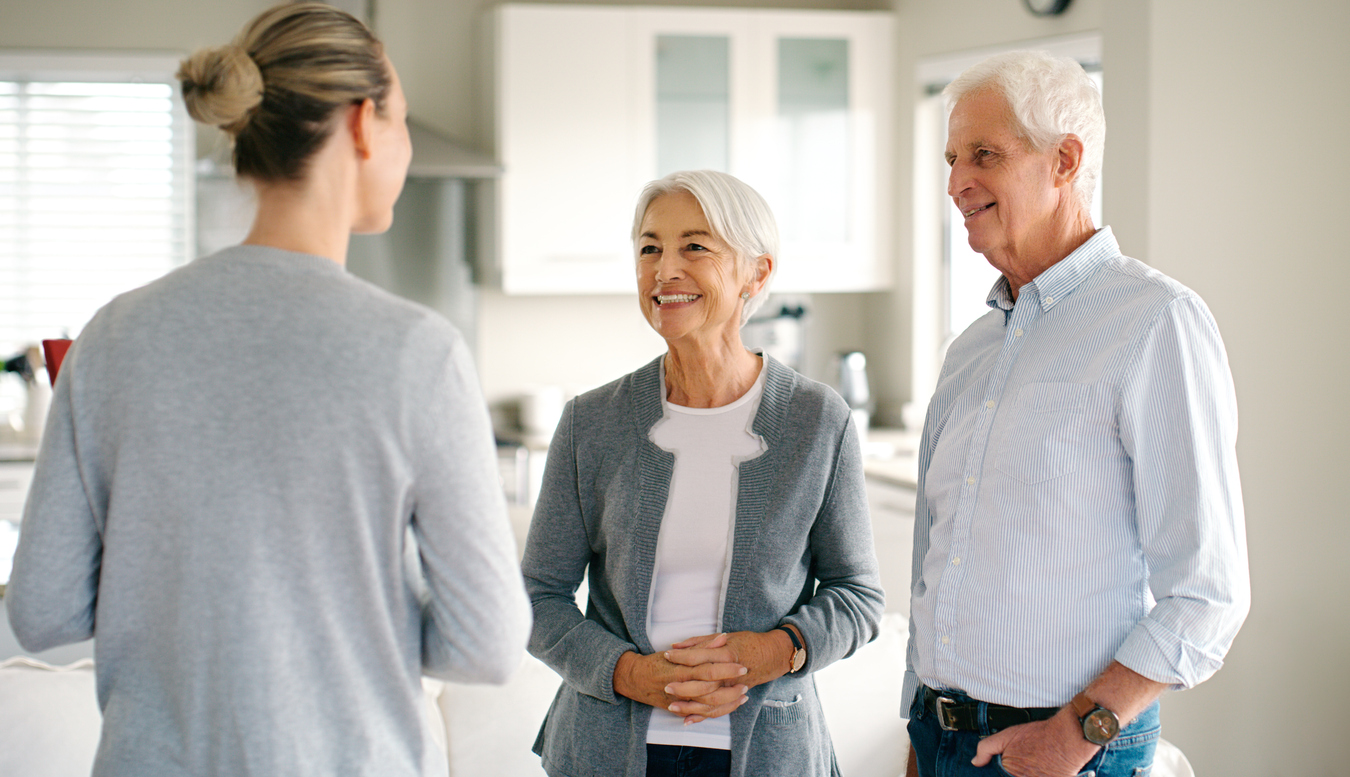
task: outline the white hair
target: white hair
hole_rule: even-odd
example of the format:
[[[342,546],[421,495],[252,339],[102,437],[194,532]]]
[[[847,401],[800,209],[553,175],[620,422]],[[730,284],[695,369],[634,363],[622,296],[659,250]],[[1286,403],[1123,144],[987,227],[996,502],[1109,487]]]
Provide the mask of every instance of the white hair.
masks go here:
[[[741,322],[742,327],[767,299],[772,281],[777,272],[779,235],[775,219],[766,201],[758,192],[734,176],[713,170],[675,172],[647,184],[638,198],[633,222],[631,238],[635,244],[639,237],[642,222],[652,201],[661,196],[679,191],[689,192],[699,204],[714,235],[725,242],[734,250],[740,269],[753,273],[758,257],[767,254],[773,258],[771,273],[760,292],[745,302],[742,309]]]
[[[1002,96],[1011,108],[1017,133],[1033,151],[1042,152],[1054,147],[1068,134],[1075,134],[1083,142],[1083,153],[1078,174],[1073,184],[1074,191],[1085,210],[1090,209],[1095,186],[1101,170],[1106,128],[1100,93],[1079,63],[1069,57],[1058,57],[1044,51],[1021,50],[997,54],[964,71],[943,90],[949,113],[961,99],[973,93],[991,91]]]

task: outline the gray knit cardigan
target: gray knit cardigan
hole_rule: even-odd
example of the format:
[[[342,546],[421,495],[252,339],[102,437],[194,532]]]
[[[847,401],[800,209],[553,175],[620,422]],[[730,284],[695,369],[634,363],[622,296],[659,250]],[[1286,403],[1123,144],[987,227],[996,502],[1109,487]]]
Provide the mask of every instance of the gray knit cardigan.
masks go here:
[[[646,737],[651,707],[614,694],[611,676],[623,652],[653,653],[646,627],[657,542],[675,458],[649,441],[648,432],[662,416],[660,358],[629,375],[576,398],[567,406],[550,447],[542,489],[528,537],[523,568],[536,622],[528,649],[564,678],[533,748],[552,777],[646,775]],[[764,394],[752,428],[766,440],[767,452],[741,465],[730,568],[721,630],[766,632],[783,623],[794,623],[804,635],[809,659],[802,671],[749,690],[749,701],[731,715],[732,775],[813,777],[839,774],[812,672],[849,655],[876,636],[884,603],[865,496],[859,445],[847,406],[832,389],[801,376],[768,357]],[[584,576],[589,578],[589,601],[584,616],[573,598]]]

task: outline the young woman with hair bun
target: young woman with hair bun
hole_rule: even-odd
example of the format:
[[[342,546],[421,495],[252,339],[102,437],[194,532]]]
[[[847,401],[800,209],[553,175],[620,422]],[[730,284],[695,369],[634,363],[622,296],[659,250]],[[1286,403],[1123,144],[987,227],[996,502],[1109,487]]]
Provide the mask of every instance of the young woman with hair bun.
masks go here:
[[[421,674],[470,682],[503,682],[522,659],[531,620],[498,480],[490,426],[467,344],[443,317],[352,277],[344,268],[349,235],[387,229],[411,156],[403,88],[379,41],[355,18],[322,3],[295,3],[262,12],[230,45],[199,51],[183,61],[179,76],[190,114],[230,133],[237,173],[257,189],[257,215],[243,244],[203,258],[110,302],[88,323],[63,364],[35,472],[6,601],[13,631],[31,652],[94,637],[103,732],[94,775],[444,775],[448,765],[422,713]]]

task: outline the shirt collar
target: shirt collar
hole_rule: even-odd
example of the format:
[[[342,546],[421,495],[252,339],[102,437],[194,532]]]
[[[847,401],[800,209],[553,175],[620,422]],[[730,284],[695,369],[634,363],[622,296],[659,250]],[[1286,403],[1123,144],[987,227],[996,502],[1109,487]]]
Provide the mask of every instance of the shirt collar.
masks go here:
[[[1048,268],[1021,289],[1019,295],[1031,289],[1036,293],[1043,311],[1047,311],[1073,291],[1106,260],[1122,255],[1110,226],[1104,226],[1096,231],[1092,237],[1066,257]],[[987,296],[986,303],[990,308],[1011,311],[1015,305],[1007,278],[1000,275]]]

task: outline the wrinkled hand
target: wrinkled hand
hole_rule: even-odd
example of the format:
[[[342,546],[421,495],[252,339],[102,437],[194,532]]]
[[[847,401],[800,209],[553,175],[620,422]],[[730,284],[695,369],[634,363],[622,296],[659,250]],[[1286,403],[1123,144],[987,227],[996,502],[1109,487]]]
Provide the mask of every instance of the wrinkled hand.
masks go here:
[[[641,656],[631,651],[622,655],[615,669],[613,682],[616,693],[644,704],[665,709],[685,717],[686,725],[725,715],[735,710],[746,700],[745,693],[749,688],[738,680],[747,673],[747,668],[733,661],[707,661],[695,663],[675,663],[669,660],[670,652]],[[698,649],[716,650],[726,645],[728,635],[710,635],[692,644]]]
[[[691,667],[707,663],[731,663],[746,667],[748,672],[738,680],[748,687],[754,687],[781,677],[789,668],[793,648],[787,635],[777,630],[764,633],[745,631],[726,634],[725,643],[720,645],[711,640],[709,636],[695,637],[675,644],[665,655],[673,663]]]
[[[786,673],[790,661],[791,647],[787,636],[777,631],[764,633],[744,631],[725,634],[694,637],[674,644],[664,655],[672,663],[689,667],[732,664],[743,667],[748,671],[736,679],[737,687],[747,689],[774,680]],[[703,714],[696,705],[708,704],[707,698],[724,698],[725,687],[701,697],[676,702],[669,707],[674,713],[687,715],[686,724],[716,716]],[[696,692],[704,689],[691,685],[680,685],[675,688],[684,697],[684,691]],[[736,705],[744,702],[744,689]]]
[[[1002,769],[1015,777],[1076,777],[1081,769],[1100,749],[1083,738],[1081,726],[1071,711],[1066,708],[1048,720],[1012,726],[980,741],[972,765],[979,767],[987,765],[996,754],[1002,754]]]

